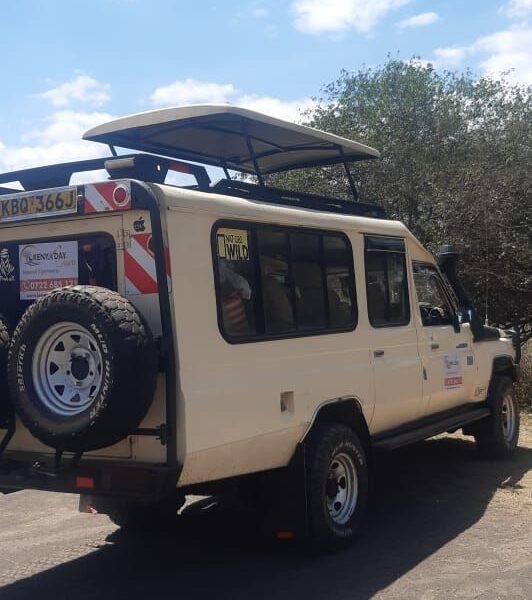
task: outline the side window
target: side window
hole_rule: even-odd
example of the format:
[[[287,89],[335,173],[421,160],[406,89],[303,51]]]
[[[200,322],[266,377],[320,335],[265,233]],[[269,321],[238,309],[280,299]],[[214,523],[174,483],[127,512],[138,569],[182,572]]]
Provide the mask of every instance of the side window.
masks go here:
[[[325,235],[323,239],[323,245],[326,273],[327,295],[331,328],[349,328],[358,320],[352,268],[352,251],[346,240],[342,237]]]
[[[295,300],[298,328],[303,331],[308,330],[322,329],[326,327],[327,319],[325,297],[324,279],[320,248],[320,236],[306,233],[290,233],[291,261],[295,296]]]
[[[452,323],[452,309],[444,291],[444,284],[437,270],[432,266],[419,263],[413,263],[413,272],[419,308],[422,320],[424,326],[449,325]]]
[[[240,341],[250,339],[294,336],[315,333],[353,329],[357,319],[352,250],[346,237],[339,234],[308,231],[290,228],[246,224],[242,227],[219,227],[215,232],[215,253],[218,305],[223,331],[227,337]]]
[[[250,231],[245,229],[219,228],[216,232],[216,241],[219,301],[224,330],[229,337],[248,337],[256,334],[255,315],[255,303],[256,287],[254,281],[253,259],[250,247]]]
[[[365,260],[368,310],[368,314],[371,325],[375,327],[381,327],[405,325],[410,322],[410,311],[408,293],[407,273],[404,241],[398,238],[389,238],[377,236],[365,236]]]
[[[265,334],[280,334],[295,330],[295,324],[289,268],[289,242],[288,235],[285,231],[265,230],[258,230],[257,234],[264,315]]]

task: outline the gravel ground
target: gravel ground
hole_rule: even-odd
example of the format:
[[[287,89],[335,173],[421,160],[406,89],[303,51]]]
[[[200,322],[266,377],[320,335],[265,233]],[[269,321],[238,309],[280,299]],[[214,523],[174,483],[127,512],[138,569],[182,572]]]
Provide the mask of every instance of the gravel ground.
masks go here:
[[[184,518],[172,530],[141,535],[121,532],[103,515],[78,515],[76,496],[25,491],[0,497],[0,599],[91,599],[182,598],[281,599],[322,598],[329,600],[384,599],[528,599],[532,598],[532,416],[523,416],[520,447],[512,461],[490,462],[478,459],[471,441],[458,435],[443,436],[379,458],[374,502],[366,527],[355,544],[340,553],[318,557],[307,555],[301,547],[265,542],[245,519],[223,513]]]

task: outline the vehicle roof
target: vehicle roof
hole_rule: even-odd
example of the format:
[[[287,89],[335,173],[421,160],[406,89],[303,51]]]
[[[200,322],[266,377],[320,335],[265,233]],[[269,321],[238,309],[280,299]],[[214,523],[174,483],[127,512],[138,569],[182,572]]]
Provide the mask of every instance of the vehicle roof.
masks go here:
[[[309,127],[292,123],[250,110],[229,105],[195,105],[162,109],[126,116],[92,128],[84,134],[83,139],[105,143],[110,145],[218,166],[242,172],[266,174],[301,168],[351,162],[379,157],[379,152],[369,146]]]
[[[435,263],[434,257],[402,222],[397,220],[334,213],[308,209],[256,202],[251,198],[232,197],[216,193],[175,187],[162,184],[149,184],[155,192],[161,205],[166,209],[209,214],[225,220],[246,220],[295,226],[328,229],[347,232],[352,231],[369,234],[401,237],[409,240],[409,255],[411,260]]]

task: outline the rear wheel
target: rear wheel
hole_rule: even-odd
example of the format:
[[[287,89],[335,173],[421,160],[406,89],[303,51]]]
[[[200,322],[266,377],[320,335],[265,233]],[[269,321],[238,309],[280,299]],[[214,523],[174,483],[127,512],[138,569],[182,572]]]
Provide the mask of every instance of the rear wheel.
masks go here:
[[[340,425],[329,424],[316,427],[308,441],[307,483],[310,533],[314,542],[320,547],[332,547],[350,541],[356,534],[362,524],[368,497],[368,467],[365,452],[356,434],[346,426]]]
[[[514,451],[518,443],[520,422],[519,409],[512,380],[504,376],[495,376],[490,386],[489,401],[492,413],[488,418],[478,423],[473,431],[477,447],[482,454],[488,458],[499,459],[509,457]]]

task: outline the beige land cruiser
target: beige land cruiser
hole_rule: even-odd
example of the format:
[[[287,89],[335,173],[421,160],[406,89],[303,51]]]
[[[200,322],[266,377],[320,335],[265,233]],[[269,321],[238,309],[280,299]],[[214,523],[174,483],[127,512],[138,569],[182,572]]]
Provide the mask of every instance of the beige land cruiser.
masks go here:
[[[378,158],[378,151],[359,143],[239,108],[209,105],[165,109],[121,118],[88,131],[85,139],[109,144],[110,157],[0,174],[0,489],[32,488],[82,494],[82,506],[93,506],[122,523],[174,516],[188,494],[215,494],[231,488],[240,497],[253,498],[280,537],[300,536],[325,546],[352,538],[364,519],[373,453],[462,428],[489,458],[511,455],[518,441],[519,415],[512,387],[518,372],[518,346],[511,333],[482,325],[455,272],[456,254],[447,246],[436,260],[400,222],[388,220],[380,206],[358,203],[350,163]],[[335,164],[344,165],[354,202],[265,186],[265,174]],[[72,185],[72,175],[90,171],[92,184]],[[223,169],[225,177],[211,184],[212,166]],[[115,148],[128,148],[140,154],[118,154]]]

